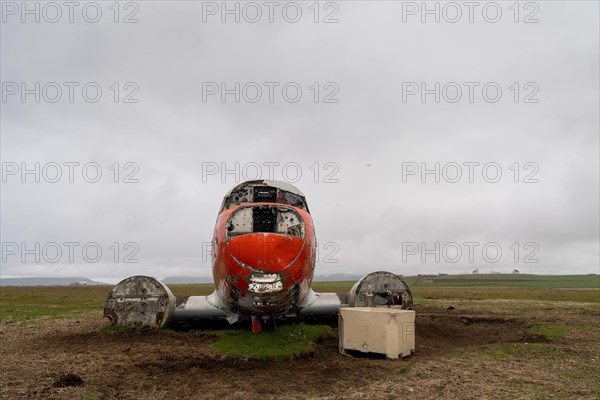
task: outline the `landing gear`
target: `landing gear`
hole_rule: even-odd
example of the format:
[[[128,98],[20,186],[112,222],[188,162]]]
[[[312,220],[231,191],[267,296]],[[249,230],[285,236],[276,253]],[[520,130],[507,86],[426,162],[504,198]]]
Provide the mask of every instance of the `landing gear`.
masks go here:
[[[252,315],[251,317],[252,327],[252,331],[253,333],[257,333],[262,332],[262,326],[260,321],[256,316]]]

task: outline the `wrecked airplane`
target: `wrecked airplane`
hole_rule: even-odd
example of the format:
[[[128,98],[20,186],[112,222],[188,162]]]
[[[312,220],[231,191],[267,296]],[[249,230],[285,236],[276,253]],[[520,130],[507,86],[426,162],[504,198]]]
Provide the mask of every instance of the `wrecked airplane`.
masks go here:
[[[286,182],[258,180],[240,183],[225,195],[216,223],[212,244],[212,271],[215,289],[211,295],[176,299],[168,287],[155,278],[144,276],[134,276],[124,279],[111,290],[105,302],[104,315],[116,325],[142,325],[152,327],[165,327],[171,324],[223,320],[233,323],[243,320],[252,320],[253,331],[261,331],[261,323],[274,319],[335,317],[341,307],[388,307],[411,309],[413,305],[410,289],[400,277],[390,272],[372,272],[356,282],[348,294],[318,293],[311,289],[316,260],[317,245],[312,218],[304,195],[294,186]]]

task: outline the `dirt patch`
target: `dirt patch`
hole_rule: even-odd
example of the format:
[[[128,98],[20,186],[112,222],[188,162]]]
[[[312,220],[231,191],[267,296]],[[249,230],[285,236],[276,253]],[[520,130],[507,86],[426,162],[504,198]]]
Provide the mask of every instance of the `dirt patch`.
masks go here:
[[[67,374],[60,377],[53,383],[52,387],[61,387],[80,386],[84,386],[85,384],[84,380],[78,375],[74,374]]]
[[[541,340],[526,332],[526,327],[529,323],[527,319],[507,319],[500,317],[489,317],[458,315],[436,314],[419,314],[416,319],[416,356],[434,357],[444,354],[457,347],[498,343],[531,342]]]
[[[210,344],[215,340],[214,336],[198,331],[154,331],[102,333],[101,329],[105,322],[96,317],[77,320],[62,319],[4,327],[2,331],[2,355],[4,367],[0,376],[1,389],[0,398],[83,398],[90,393],[102,398],[136,399],[189,398],[279,398],[283,395],[290,398],[345,397],[347,393],[356,392],[379,380],[401,375],[413,361],[434,360],[447,354],[456,347],[498,343],[531,341],[535,339],[526,333],[527,319],[507,319],[500,317],[461,314],[454,310],[422,308],[418,311],[416,321],[416,351],[414,356],[401,360],[386,360],[374,357],[351,358],[339,354],[337,339],[327,339],[317,345],[312,356],[284,362],[237,359],[221,355],[211,349]],[[75,374],[86,383],[84,387],[71,384],[58,385],[66,374]]]

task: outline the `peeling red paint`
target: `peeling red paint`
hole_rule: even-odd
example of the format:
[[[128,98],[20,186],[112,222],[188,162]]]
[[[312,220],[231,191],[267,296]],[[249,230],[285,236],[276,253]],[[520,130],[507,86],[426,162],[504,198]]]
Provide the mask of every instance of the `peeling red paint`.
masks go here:
[[[256,314],[276,316],[285,314],[292,306],[292,302],[299,303],[303,301],[309,290],[313,275],[316,250],[316,241],[312,218],[309,213],[300,208],[276,203],[253,203],[252,206],[261,206],[292,210],[299,216],[304,227],[304,238],[272,232],[254,232],[227,238],[227,223],[233,213],[240,208],[248,207],[247,203],[224,210],[217,219],[213,242],[214,246],[213,275],[218,293],[225,303],[230,304],[234,302],[238,304],[240,313],[251,315]],[[266,295],[248,291],[249,281],[253,272],[269,274],[274,273],[281,275],[282,288],[279,292]],[[239,299],[233,299],[231,294],[238,295]],[[230,284],[234,285],[237,291],[232,291]]]

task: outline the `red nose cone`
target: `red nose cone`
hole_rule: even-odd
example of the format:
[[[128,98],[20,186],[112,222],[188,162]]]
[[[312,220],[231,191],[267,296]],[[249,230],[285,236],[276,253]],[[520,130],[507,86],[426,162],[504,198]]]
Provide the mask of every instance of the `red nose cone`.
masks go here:
[[[229,251],[233,258],[244,267],[246,266],[253,269],[271,273],[281,271],[296,261],[302,251],[304,244],[304,240],[298,237],[294,236],[269,233],[251,233],[231,238],[228,245]]]

